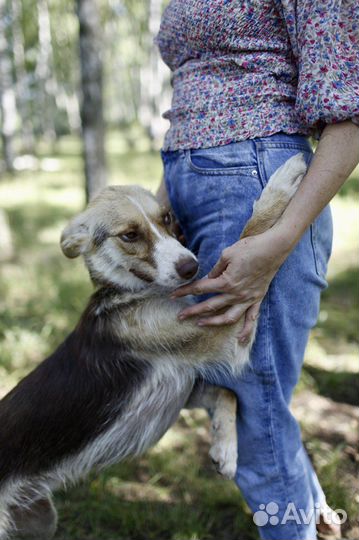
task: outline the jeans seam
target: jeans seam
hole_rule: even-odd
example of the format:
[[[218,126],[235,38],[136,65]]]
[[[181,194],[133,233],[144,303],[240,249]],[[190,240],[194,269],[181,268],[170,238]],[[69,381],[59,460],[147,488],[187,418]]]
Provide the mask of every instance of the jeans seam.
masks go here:
[[[276,450],[276,446],[274,440],[273,412],[273,384],[268,384],[269,410],[269,434],[271,449],[277,473],[282,487],[282,493],[285,493],[284,499],[285,497],[286,509],[289,504],[289,500],[285,482],[284,483],[283,473],[279,464],[279,458]],[[269,360],[271,356],[271,349],[269,336],[270,334],[269,329],[271,317],[270,307],[271,297],[271,287],[269,287],[268,293],[268,300],[266,318],[266,326],[265,328],[266,334],[265,338],[266,342],[266,354]],[[295,521],[295,527],[296,533],[299,539],[301,534],[297,523]]]
[[[263,189],[264,189],[265,185],[266,185],[265,174],[262,157],[263,149],[259,142],[258,144],[256,141],[255,146],[257,163],[259,175],[259,180]]]
[[[313,255],[316,272],[322,278],[319,266],[317,254],[317,250],[316,229],[316,225],[314,221],[310,226],[310,236],[311,244]]]
[[[266,149],[286,148],[291,149],[296,149],[301,150],[306,152],[310,152],[311,148],[308,142],[308,145],[299,143],[281,142],[274,142],[256,141],[256,145],[257,145]]]
[[[256,143],[256,151],[258,168],[258,172],[259,180],[263,189],[266,187],[267,183],[263,159],[262,155],[264,150],[262,145],[260,143]]]

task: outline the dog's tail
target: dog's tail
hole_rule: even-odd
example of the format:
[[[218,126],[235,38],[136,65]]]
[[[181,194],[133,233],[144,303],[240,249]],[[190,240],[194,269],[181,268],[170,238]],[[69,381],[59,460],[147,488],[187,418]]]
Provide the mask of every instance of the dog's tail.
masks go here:
[[[252,217],[251,217],[242,233],[241,238],[257,235],[264,232],[273,226],[277,222],[297,190],[302,179],[306,172],[307,166],[305,162],[303,154],[299,153],[288,160],[279,168],[278,168],[270,178],[259,199],[254,204]]]

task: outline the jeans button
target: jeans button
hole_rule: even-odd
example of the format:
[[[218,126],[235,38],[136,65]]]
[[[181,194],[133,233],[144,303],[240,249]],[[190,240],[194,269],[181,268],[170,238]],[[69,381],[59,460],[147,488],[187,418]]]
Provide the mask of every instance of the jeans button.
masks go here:
[[[252,176],[257,176],[258,174],[257,170],[252,170],[252,174],[251,172]]]

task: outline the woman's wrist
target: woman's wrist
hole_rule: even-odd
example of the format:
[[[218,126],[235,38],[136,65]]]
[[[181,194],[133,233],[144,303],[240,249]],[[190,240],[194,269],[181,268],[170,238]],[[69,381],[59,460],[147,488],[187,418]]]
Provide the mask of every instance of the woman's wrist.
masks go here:
[[[278,254],[279,259],[283,259],[282,262],[283,262],[294,248],[300,238],[302,234],[298,230],[295,224],[290,223],[286,220],[279,220],[267,233],[269,234]]]
[[[284,251],[285,250],[291,251],[300,239],[310,224],[302,222],[293,218],[293,216],[288,213],[288,215],[283,215],[274,227],[278,240],[282,242]]]

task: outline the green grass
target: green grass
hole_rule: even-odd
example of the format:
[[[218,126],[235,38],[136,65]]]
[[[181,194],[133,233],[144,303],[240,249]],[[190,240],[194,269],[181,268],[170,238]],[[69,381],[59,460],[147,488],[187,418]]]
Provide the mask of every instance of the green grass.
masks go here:
[[[140,459],[118,465],[56,496],[61,519],[56,539],[71,540],[166,540],[253,539],[257,537],[249,511],[239,492],[233,484],[218,477],[211,467],[208,455],[208,422],[204,413],[197,411],[190,413],[185,411],[176,425],[157,446]],[[53,153],[44,143],[40,148],[38,170],[18,173],[0,181],[0,202],[9,217],[16,253],[13,260],[0,264],[0,389],[3,394],[57,345],[72,328],[83,308],[91,289],[87,274],[80,260],[66,260],[61,253],[58,243],[61,230],[70,218],[84,206],[84,199],[79,140],[68,137],[60,140]],[[358,391],[357,367],[358,323],[357,295],[358,271],[357,251],[358,243],[356,189],[354,176],[336,199],[333,206],[337,233],[330,273],[331,287],[324,293],[320,321],[312,337],[307,357],[307,364],[300,386],[340,402],[356,404]],[[348,508],[353,522],[353,462],[346,456],[342,442],[330,444],[316,437],[308,439],[308,445],[331,503],[336,507]],[[131,148],[116,134],[108,138],[108,157],[111,183],[139,183],[154,190],[161,176],[160,156],[149,151],[144,140],[135,148]]]
[[[108,539],[159,539],[181,540],[218,538],[223,539],[240,537],[255,538],[252,524],[248,513],[238,491],[231,483],[221,480],[217,481],[204,458],[207,448],[201,436],[194,431],[190,437],[190,428],[180,421],[176,427],[175,441],[171,441],[171,435],[154,450],[142,459],[113,467],[98,477],[94,478],[72,491],[70,500],[65,494],[58,497],[60,511],[66,517],[63,521],[64,528],[59,530],[59,538],[66,537],[69,522],[79,538]],[[80,506],[70,504],[74,499],[79,502]],[[216,519],[218,512],[221,512],[221,520]]]

